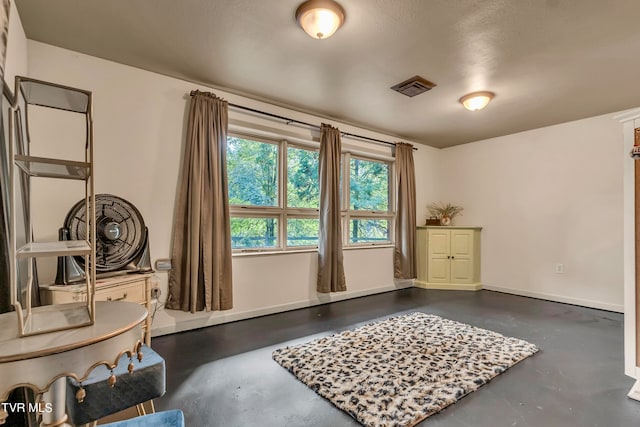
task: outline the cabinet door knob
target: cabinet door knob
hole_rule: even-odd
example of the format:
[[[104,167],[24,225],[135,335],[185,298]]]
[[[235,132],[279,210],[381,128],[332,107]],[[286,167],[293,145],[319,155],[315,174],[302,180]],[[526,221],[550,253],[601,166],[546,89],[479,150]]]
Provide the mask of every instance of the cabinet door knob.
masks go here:
[[[448,259],[452,258],[450,257],[452,256],[447,256]]]

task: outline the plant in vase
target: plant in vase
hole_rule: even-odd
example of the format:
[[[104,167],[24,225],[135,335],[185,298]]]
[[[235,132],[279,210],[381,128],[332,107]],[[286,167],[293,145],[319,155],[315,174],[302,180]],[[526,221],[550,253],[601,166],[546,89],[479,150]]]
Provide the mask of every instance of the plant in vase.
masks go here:
[[[435,202],[427,205],[427,207],[431,216],[434,216],[440,220],[440,225],[451,225],[453,220],[456,216],[460,215],[464,208],[447,203],[439,202]]]

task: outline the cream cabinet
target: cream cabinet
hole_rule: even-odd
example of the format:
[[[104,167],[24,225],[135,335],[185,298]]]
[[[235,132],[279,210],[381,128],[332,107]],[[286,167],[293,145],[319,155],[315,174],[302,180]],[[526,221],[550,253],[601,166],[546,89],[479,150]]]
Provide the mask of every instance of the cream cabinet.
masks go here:
[[[417,279],[414,284],[419,287],[430,289],[476,290],[483,288],[480,281],[480,237],[481,227],[431,226],[423,226],[417,228]]]

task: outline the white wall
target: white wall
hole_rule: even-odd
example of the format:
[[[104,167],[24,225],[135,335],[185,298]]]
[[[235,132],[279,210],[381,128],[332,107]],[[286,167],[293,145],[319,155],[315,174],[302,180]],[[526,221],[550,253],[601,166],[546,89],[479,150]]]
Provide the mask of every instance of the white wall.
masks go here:
[[[186,123],[186,111],[189,91],[193,89],[208,90],[202,86],[29,40],[29,73],[31,77],[59,83],[92,91],[94,96],[95,162],[96,192],[116,194],[132,202],[141,212],[149,228],[152,260],[169,257],[174,205]],[[392,266],[392,248],[345,250],[345,270],[349,291],[328,297],[315,294],[316,253],[283,254],[263,256],[237,256],[233,259],[234,293],[234,310],[193,315],[167,311],[155,319],[154,334],[183,329],[186,323],[192,327],[326,301],[395,289]],[[77,189],[72,197],[61,182],[44,181],[33,189],[35,211],[39,213],[35,223],[38,238],[56,239],[56,230],[61,226],[67,211],[79,198]],[[71,152],[68,145],[78,130],[69,114],[33,110],[34,118],[31,122],[34,154],[45,156]],[[419,183],[419,203],[418,218],[425,217],[419,208],[432,198],[436,187],[435,165],[441,151],[421,145],[416,157]],[[292,138],[311,139],[318,136],[305,129],[276,124],[270,121],[241,114],[230,110],[230,128],[243,130],[249,121],[266,133],[281,132]],[[216,90],[216,94],[234,103],[318,124],[322,119]],[[390,137],[334,122],[344,131],[393,141]],[[388,148],[345,140],[342,145],[357,149],[373,149],[383,154],[389,152]],[[51,259],[41,275],[41,282],[54,279],[55,259]],[[166,296],[166,273],[158,273],[163,295]]]
[[[4,80],[12,91],[14,90],[15,75],[27,75],[27,41],[19,14],[14,2],[10,2],[10,9],[7,48],[5,63]]]
[[[446,199],[464,207],[465,211],[456,224],[482,225],[482,280],[486,288],[623,312],[623,186],[622,161],[626,155],[623,151],[622,127],[610,114],[454,147],[443,150],[439,181]],[[555,265],[564,264],[565,274],[555,274]]]

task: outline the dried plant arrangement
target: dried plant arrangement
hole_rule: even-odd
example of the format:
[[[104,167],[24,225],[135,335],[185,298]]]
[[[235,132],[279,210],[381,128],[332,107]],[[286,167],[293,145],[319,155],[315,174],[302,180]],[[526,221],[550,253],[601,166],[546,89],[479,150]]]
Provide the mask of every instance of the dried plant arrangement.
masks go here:
[[[461,215],[464,208],[448,203],[439,202],[435,202],[427,205],[430,215],[440,219],[441,225],[449,225],[456,216]]]

